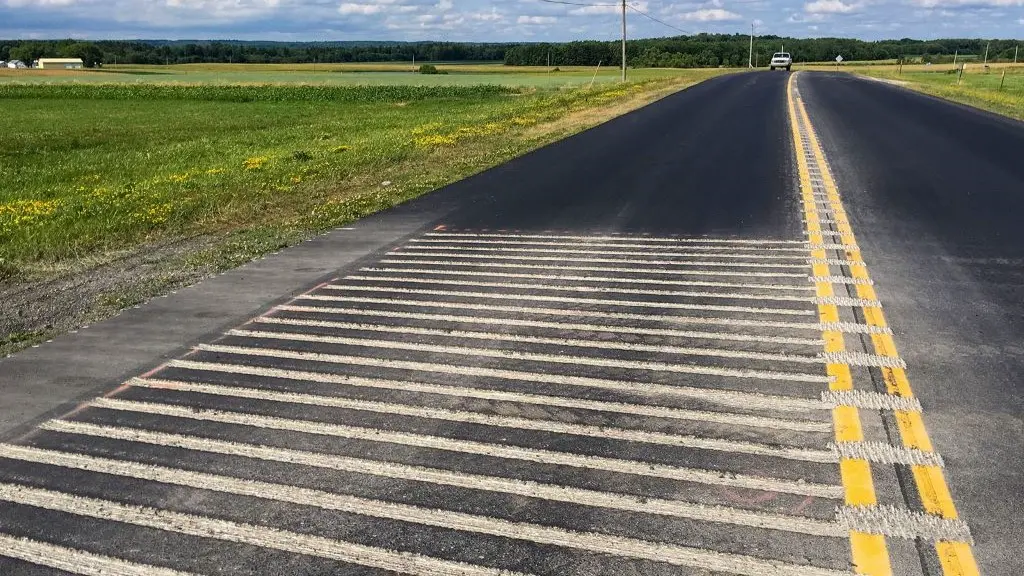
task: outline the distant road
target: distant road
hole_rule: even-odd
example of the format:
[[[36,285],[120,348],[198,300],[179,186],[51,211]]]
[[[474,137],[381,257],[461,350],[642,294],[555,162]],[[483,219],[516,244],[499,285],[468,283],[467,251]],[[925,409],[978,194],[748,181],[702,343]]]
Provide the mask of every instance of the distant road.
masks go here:
[[[427,576],[731,574],[789,576],[968,576],[986,574],[1021,574],[1022,419],[1024,232],[1016,220],[1024,213],[1021,125],[868,81],[822,73],[741,73],[713,80],[351,227],[334,256],[340,271],[261,308],[254,321],[224,320],[172,348],[153,334],[182,329],[165,303],[0,362],[0,391],[32,408],[0,406],[6,444],[0,444],[0,574],[411,574]],[[244,272],[188,294],[193,304],[270,277]],[[316,263],[305,250],[271,260],[296,273]],[[104,373],[104,359],[123,361]]]

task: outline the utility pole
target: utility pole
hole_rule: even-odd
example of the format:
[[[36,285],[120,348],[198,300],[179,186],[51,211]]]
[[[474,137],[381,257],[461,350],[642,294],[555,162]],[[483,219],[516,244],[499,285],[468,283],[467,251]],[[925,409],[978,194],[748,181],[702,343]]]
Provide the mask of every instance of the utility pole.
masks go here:
[[[750,44],[748,60],[748,68],[753,68],[753,46],[754,30],[755,26],[752,21],[751,26]]]
[[[1014,60],[1014,64],[1018,63],[1017,62],[1017,59],[1019,47],[1019,45],[1018,45],[1016,46],[1015,47]]]
[[[955,52],[953,62],[954,69],[955,67],[957,62],[958,54],[958,48]]]
[[[622,60],[621,81],[626,82],[626,6],[626,0],[622,0]]]
[[[986,49],[984,59],[984,64],[987,65],[987,58],[989,51],[990,42],[988,42],[986,46]]]
[[[551,57],[550,48],[547,53],[547,67],[550,68],[551,64]]]

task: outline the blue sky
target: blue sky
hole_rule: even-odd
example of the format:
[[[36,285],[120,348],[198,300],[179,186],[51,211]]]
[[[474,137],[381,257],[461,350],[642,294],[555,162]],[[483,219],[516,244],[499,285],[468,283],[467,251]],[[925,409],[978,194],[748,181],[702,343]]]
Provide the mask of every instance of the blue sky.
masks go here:
[[[620,34],[617,8],[608,5],[586,6],[560,5],[534,0],[0,0],[0,38],[91,38],[319,40],[557,41],[577,39],[611,40]],[[628,0],[631,5],[676,28],[690,32],[748,32],[753,21],[760,33],[803,37],[824,36],[857,37],[862,39],[961,37],[1024,38],[1024,0]],[[629,36],[662,36],[679,34],[675,30],[630,11]],[[604,4],[616,0],[568,0]]]

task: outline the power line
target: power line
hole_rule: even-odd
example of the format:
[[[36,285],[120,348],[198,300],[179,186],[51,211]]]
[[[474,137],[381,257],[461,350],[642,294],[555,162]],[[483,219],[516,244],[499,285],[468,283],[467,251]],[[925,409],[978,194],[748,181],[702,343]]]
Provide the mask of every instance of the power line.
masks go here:
[[[620,3],[596,3],[576,2],[568,0],[538,0],[545,3],[589,7],[619,7]],[[692,35],[692,32],[682,29],[663,21],[632,5],[627,3],[626,7],[655,22],[663,25],[679,32],[685,35]],[[745,0],[749,2],[759,2],[763,0]]]
[[[688,31],[682,29],[658,19],[643,11],[630,4],[626,4],[627,7],[637,13],[655,22],[663,25],[679,32],[685,35],[692,35],[692,33]]]
[[[539,0],[539,1],[552,4],[570,5],[574,6],[595,7],[614,7],[619,6],[619,4],[611,3],[590,3],[576,2],[561,0]]]

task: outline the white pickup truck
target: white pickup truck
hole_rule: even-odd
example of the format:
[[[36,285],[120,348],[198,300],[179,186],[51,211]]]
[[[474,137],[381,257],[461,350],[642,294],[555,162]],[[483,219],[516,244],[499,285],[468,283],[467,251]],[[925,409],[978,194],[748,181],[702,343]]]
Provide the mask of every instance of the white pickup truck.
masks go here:
[[[774,71],[777,68],[784,68],[788,71],[791,71],[792,62],[792,58],[789,53],[781,52],[773,54],[770,64],[770,69]]]

